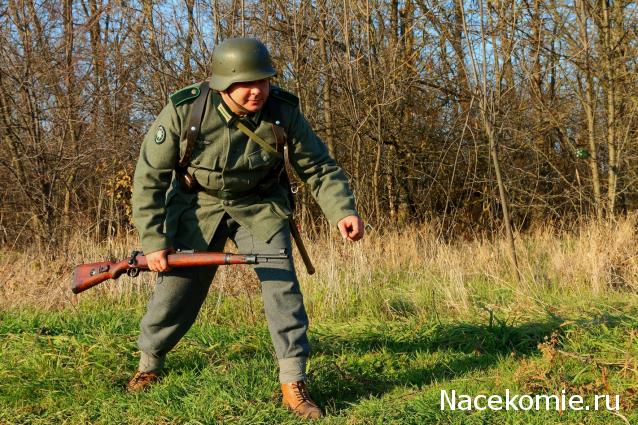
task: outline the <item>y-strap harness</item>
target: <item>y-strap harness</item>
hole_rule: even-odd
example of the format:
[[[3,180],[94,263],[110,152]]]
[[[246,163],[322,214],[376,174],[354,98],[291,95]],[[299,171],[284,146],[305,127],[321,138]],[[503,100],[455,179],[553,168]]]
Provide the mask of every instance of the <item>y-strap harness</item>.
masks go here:
[[[281,169],[275,170],[280,182],[284,183],[287,188],[292,213],[288,220],[291,233],[307,270],[308,274],[314,274],[315,270],[313,265],[301,238],[297,225],[294,219],[294,211],[295,205],[293,192],[291,187],[287,169],[291,168],[287,140],[287,135],[283,127],[272,123],[272,129],[276,142],[276,149],[239,120],[234,120],[236,127],[252,140],[266,150],[274,154],[283,155],[284,160]],[[210,89],[208,81],[204,81],[200,86],[200,93],[194,102],[189,117],[186,135],[187,141],[185,152],[176,165],[176,174],[182,189],[188,192],[192,192],[204,190],[213,195],[223,199],[228,192],[205,190],[188,171],[194,146],[199,135],[205,109],[206,102]],[[226,117],[227,113],[220,104],[218,110]],[[238,197],[244,194],[233,194]]]

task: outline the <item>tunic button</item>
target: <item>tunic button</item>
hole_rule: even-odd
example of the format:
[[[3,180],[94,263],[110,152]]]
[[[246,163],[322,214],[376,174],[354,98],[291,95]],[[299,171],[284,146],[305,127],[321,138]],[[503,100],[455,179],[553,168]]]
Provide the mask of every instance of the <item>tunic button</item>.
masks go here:
[[[229,205],[229,201],[225,200],[224,199],[223,204],[224,206],[228,206]]]
[[[262,156],[262,160],[267,161],[268,161],[269,157],[269,155],[264,153]]]

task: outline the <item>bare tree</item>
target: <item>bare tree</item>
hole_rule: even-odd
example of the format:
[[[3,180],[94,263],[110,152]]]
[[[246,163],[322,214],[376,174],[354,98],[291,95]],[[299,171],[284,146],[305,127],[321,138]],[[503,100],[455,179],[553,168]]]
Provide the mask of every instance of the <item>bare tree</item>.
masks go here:
[[[298,95],[303,112],[350,177],[362,215],[374,227],[403,226],[428,220],[438,223],[441,237],[491,235],[503,228],[510,241],[514,262],[513,234],[549,222],[562,226],[590,217],[602,221],[638,207],[637,137],[636,6],[629,1],[583,0],[565,4],[549,0],[483,0],[444,2],[429,0],[322,0],[318,2],[254,1],[146,0],[130,3],[107,0],[52,1],[8,0],[0,9],[0,85],[0,193],[0,243],[24,247],[64,245],[75,231],[89,232],[99,240],[130,230],[130,180],[141,137],[173,91],[208,77],[211,50],[225,38],[242,35],[260,38],[268,44],[279,72],[275,83]],[[308,229],[320,228],[318,207],[303,188],[300,213]]]

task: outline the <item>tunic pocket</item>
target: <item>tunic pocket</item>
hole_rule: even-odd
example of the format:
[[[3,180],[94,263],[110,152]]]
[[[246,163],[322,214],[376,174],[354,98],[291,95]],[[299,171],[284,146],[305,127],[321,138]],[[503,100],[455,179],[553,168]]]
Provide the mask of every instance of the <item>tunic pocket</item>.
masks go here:
[[[218,140],[212,140],[198,139],[194,146],[191,158],[191,166],[205,168],[209,170],[217,170],[221,169],[221,158],[223,154],[224,144]]]
[[[209,145],[213,143],[213,140],[209,140],[197,139],[193,147],[192,156],[193,160],[194,159],[202,153]]]
[[[248,155],[248,159],[249,167],[252,170],[272,167],[276,160],[276,156],[262,149],[254,152]]]

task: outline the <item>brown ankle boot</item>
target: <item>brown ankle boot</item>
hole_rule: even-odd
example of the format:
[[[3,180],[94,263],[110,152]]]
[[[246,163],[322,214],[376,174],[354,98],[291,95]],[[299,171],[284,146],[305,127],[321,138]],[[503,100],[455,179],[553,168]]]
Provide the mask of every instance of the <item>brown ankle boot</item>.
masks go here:
[[[283,404],[297,415],[306,419],[316,419],[322,417],[323,415],[322,411],[310,397],[305,381],[299,381],[286,384],[281,384],[281,386],[283,397]]]
[[[144,372],[138,371],[130,381],[128,382],[127,389],[128,392],[135,393],[143,391],[149,388],[153,384],[159,381],[159,377],[157,373],[153,372]]]

